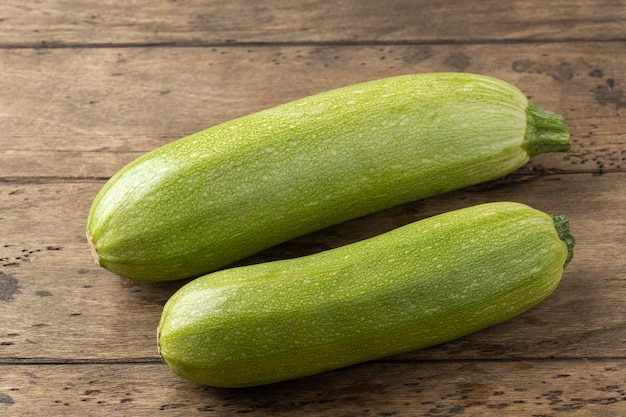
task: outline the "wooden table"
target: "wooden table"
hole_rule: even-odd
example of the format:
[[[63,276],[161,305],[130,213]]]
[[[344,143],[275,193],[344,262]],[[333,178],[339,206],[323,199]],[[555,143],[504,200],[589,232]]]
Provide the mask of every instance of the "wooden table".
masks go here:
[[[3,0],[0,11],[0,416],[166,415],[335,416],[626,416],[626,270],[623,253],[626,230],[626,1],[592,0],[544,1],[363,0],[327,1],[165,1]],[[520,87],[536,105],[564,115],[570,127],[573,145],[569,153],[542,155],[504,179],[399,207],[297,239],[254,257],[254,261],[311,253],[367,237],[424,217],[481,202],[503,200],[522,201],[545,211],[568,214],[577,243],[575,257],[556,292],[531,311],[495,327],[443,345],[287,383],[243,390],[206,388],[177,378],[158,357],[154,335],[163,304],[182,283],[155,284],[130,282],[94,265],[85,238],[85,221],[91,201],[108,178],[128,162],[151,149],[229,119],[332,88],[388,76],[432,71],[467,71],[497,76]]]

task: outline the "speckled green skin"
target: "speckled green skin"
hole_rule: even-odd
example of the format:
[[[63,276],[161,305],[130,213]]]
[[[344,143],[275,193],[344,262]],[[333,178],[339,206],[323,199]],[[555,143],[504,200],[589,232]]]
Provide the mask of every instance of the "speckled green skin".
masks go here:
[[[159,346],[162,357],[175,373],[192,381],[219,387],[240,387],[264,384],[300,377],[437,344],[471,333],[510,318],[532,307],[551,293],[559,283],[568,254],[568,247],[558,234],[551,216],[522,204],[503,202],[485,204],[447,213],[419,221],[373,238],[310,256],[218,271],[190,282],[174,294],[164,307],[159,328]],[[569,231],[560,230],[562,238],[569,236]],[[561,215],[560,228],[568,226]]]
[[[501,177],[519,168],[535,154],[569,149],[569,136],[562,117],[535,108],[515,86],[493,78],[469,74],[439,73],[395,77],[333,90],[224,123],[152,151],[122,169],[103,187],[92,205],[86,231],[99,265],[130,279],[160,281],[192,277],[211,272],[264,249],[306,233],[393,206]]]

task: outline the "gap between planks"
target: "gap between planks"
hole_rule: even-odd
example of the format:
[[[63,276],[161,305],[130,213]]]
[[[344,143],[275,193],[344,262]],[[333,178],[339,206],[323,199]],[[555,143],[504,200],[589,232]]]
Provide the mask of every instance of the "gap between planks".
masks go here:
[[[570,357],[556,357],[540,357],[534,358],[530,357],[510,358],[471,358],[453,359],[449,358],[443,359],[403,359],[383,358],[360,363],[352,366],[356,366],[368,363],[373,364],[404,365],[409,364],[419,365],[432,364],[452,364],[491,363],[556,363],[561,362],[572,363],[576,363],[618,361],[626,361],[626,356]],[[109,359],[57,359],[35,358],[8,358],[0,359],[0,367],[5,366],[57,366],[80,365],[153,365],[166,364],[160,359],[155,357],[151,358],[147,357],[145,358]]]
[[[420,41],[416,40],[364,40],[360,41],[348,40],[326,41],[265,41],[253,42],[249,41],[215,42],[124,42],[116,43],[112,42],[96,43],[48,42],[44,41],[32,43],[0,43],[0,50],[37,49],[69,49],[158,48],[217,48],[230,47],[234,48],[317,47],[355,47],[398,46],[483,45],[521,45],[575,43],[597,43],[597,44],[626,42],[626,37],[605,39],[583,38],[573,38],[537,39],[528,38],[514,39],[498,39],[494,38],[480,39],[444,39],[440,40],[432,39]]]
[[[48,176],[42,176],[14,177],[6,176],[0,178],[0,184],[39,184],[90,183],[105,182],[109,180],[111,176],[82,176],[78,177]],[[507,177],[511,178],[520,177],[543,177],[569,175],[589,175],[598,176],[616,174],[621,174],[625,170],[617,168],[618,169],[586,169],[574,171],[563,171],[545,172],[541,171],[537,172],[516,172],[509,174],[504,177],[500,178],[500,180]],[[495,180],[491,182],[496,182],[499,180]]]

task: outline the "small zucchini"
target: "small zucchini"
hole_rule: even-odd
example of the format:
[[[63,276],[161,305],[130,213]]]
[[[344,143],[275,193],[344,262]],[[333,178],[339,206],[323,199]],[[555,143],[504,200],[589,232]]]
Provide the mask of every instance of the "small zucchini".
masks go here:
[[[87,235],[97,264],[121,276],[138,280],[164,281],[192,277],[214,271],[269,247],[316,230],[400,204],[502,177],[520,167],[536,154],[569,150],[570,140],[566,124],[560,116],[534,107],[519,89],[503,81],[475,74],[433,73],[397,77],[368,82],[326,92],[227,122],[158,148],[126,166],[106,183],[93,202],[87,222]]]
[[[416,222],[366,240],[309,256],[223,270],[195,279],[178,290],[164,306],[158,330],[158,345],[162,358],[176,374],[192,381],[217,387],[245,387],[292,379],[433,345],[457,338],[506,320],[534,306],[550,294],[559,283],[564,266],[571,258],[574,243],[565,216],[552,216],[518,203],[500,202],[480,205],[446,213]]]

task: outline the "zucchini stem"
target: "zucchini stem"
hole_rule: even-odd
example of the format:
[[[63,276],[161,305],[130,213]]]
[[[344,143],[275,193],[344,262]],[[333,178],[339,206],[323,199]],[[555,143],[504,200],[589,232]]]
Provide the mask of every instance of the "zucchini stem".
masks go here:
[[[566,259],[564,263],[564,268],[570,262],[573,257],[573,250],[575,245],[575,241],[574,237],[570,234],[569,225],[569,221],[567,217],[563,215],[549,215],[552,217],[558,236],[567,246],[568,250],[568,254]]]
[[[544,153],[553,152],[563,152],[569,150],[571,145],[570,140],[570,136],[568,128],[563,117],[555,113],[541,109],[529,103],[526,111],[527,117],[527,125],[526,134],[522,146],[531,157]]]

